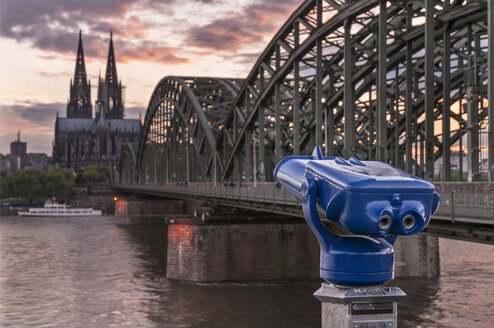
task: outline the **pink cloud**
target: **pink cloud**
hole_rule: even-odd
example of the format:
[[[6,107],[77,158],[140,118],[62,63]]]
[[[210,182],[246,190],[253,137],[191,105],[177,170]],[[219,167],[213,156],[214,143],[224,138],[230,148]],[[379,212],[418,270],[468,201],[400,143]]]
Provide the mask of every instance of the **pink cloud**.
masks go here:
[[[282,24],[299,3],[296,1],[287,0],[275,1],[264,0],[265,2],[251,4],[245,10],[227,17],[217,19],[207,25],[193,28],[189,31],[189,37],[187,41],[194,46],[214,51],[236,51],[250,44],[257,44],[264,40],[264,36],[273,36],[276,31]]]

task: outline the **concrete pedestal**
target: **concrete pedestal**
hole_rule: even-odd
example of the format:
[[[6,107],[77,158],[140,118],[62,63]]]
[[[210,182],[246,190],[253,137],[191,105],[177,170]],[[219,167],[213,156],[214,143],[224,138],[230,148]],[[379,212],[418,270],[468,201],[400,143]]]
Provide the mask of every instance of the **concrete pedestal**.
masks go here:
[[[401,299],[406,296],[401,289],[394,287],[369,287],[342,289],[330,284],[323,283],[320,289],[313,294],[321,303],[321,328],[397,328],[397,302]]]

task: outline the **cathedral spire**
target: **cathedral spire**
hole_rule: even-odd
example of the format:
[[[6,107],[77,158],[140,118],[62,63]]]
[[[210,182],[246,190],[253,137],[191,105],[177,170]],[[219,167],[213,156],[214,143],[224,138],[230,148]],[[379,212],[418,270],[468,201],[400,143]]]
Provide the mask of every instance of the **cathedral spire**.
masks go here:
[[[106,71],[105,80],[100,79],[98,90],[97,111],[103,118],[118,119],[122,119],[124,116],[124,105],[122,95],[123,86],[118,82],[115,57],[113,43],[113,33],[110,31],[110,39],[109,48]]]
[[[88,84],[85,65],[82,41],[82,32],[80,29],[79,34],[79,38],[74,77],[73,82],[71,79],[69,101],[67,105],[67,118],[91,118],[92,114],[91,98],[90,93],[90,84]]]
[[[117,85],[118,83],[114,52],[112,36],[113,36],[112,30],[110,33],[110,40],[108,58],[107,60],[106,75],[105,79],[107,84],[113,85]]]
[[[75,70],[74,79],[74,85],[80,86],[84,86],[87,85],[87,79],[85,65],[83,48],[82,41],[82,32],[80,29],[79,34],[79,39]]]

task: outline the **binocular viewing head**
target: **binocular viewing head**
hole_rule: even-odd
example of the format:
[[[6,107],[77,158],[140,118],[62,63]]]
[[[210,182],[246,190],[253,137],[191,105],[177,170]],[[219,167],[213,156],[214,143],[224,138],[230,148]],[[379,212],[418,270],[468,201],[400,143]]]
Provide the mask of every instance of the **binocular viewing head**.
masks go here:
[[[392,279],[394,262],[392,245],[398,235],[411,235],[417,233],[426,227],[432,215],[438,208],[439,198],[432,184],[384,163],[375,161],[360,161],[354,157],[348,160],[338,157],[323,157],[320,149],[317,145],[312,156],[289,156],[279,161],[274,174],[279,183],[296,197],[302,200],[304,213],[307,222],[317,238],[321,247],[321,276],[335,284],[357,286],[379,284]],[[319,219],[318,210],[329,220],[337,223],[356,236],[337,236],[326,230]],[[348,281],[327,279],[329,274],[325,271],[356,274],[358,277],[348,277]],[[377,264],[366,266],[370,259],[378,261]],[[381,277],[372,278],[370,273],[379,273]],[[345,263],[341,260],[358,261],[354,263]],[[367,245],[371,250],[366,250]]]

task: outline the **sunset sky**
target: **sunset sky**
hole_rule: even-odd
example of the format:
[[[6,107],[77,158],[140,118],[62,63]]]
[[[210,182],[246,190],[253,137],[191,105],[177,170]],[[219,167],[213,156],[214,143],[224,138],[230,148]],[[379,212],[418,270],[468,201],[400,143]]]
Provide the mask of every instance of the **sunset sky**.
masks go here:
[[[201,0],[194,1],[161,0],[0,0],[0,153],[9,153],[9,143],[16,138],[17,130],[21,129],[21,141],[28,141],[28,152],[44,152],[51,156],[56,113],[65,118],[70,80],[74,74],[79,29],[82,33],[87,73],[92,85],[91,100],[94,106],[99,70],[104,75],[108,50],[109,34],[113,30],[118,77],[126,87],[126,118],[136,118],[144,112],[154,87],[161,78],[167,75],[200,76],[245,77],[266,45],[288,17],[302,1],[296,0]]]

